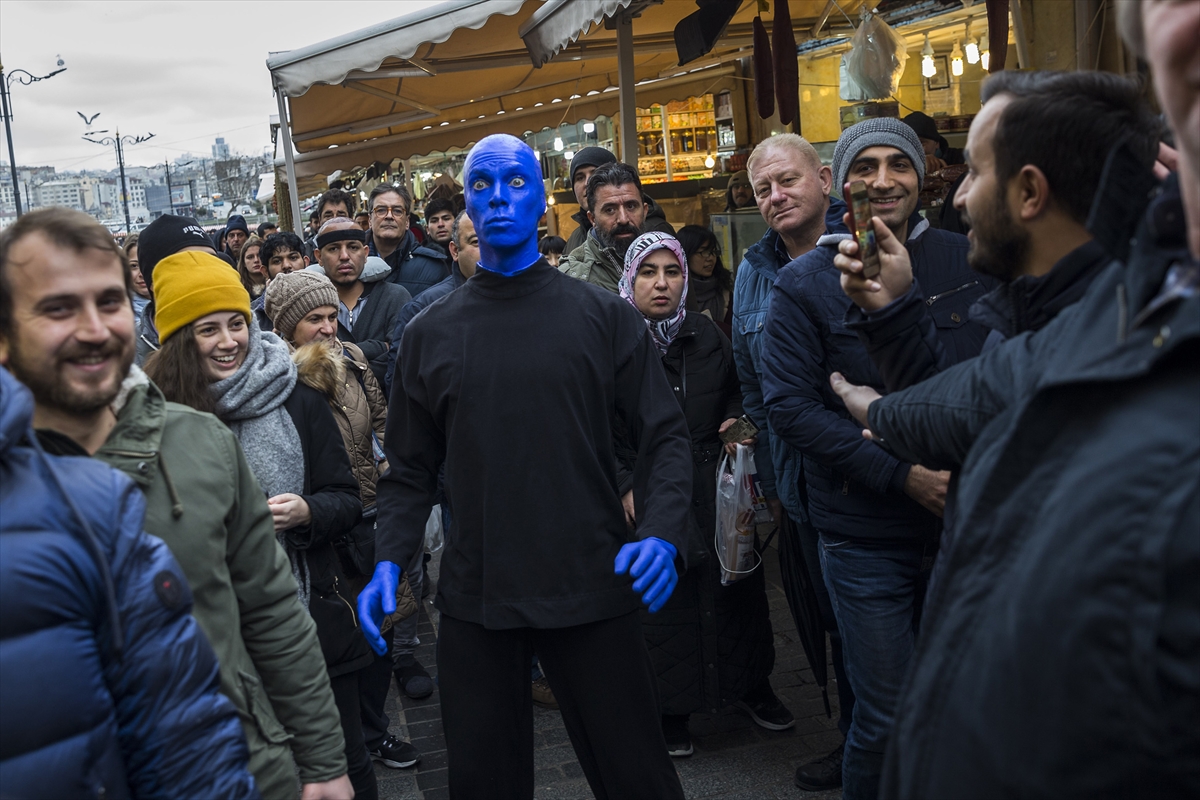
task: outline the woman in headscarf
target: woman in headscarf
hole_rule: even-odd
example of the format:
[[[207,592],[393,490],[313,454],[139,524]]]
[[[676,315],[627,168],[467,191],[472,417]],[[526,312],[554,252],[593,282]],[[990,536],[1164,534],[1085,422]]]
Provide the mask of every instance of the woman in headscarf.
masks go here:
[[[251,324],[250,300],[237,275],[221,258],[192,250],[167,257],[155,266],[156,322],[163,346],[146,362],[145,372],[169,400],[217,415],[237,436],[252,470],[267,496],[277,535],[292,564],[299,598],[314,620],[341,719],[350,779],[359,798],[378,798],[374,770],[364,742],[359,711],[359,672],[374,660],[358,625],[351,592],[331,542],[349,532],[360,520],[363,506],[337,424],[321,393],[300,382],[288,346],[280,338]]]
[[[741,394],[730,342],[704,314],[687,313],[688,261],[680,242],[668,234],[652,231],[637,238],[629,247],[618,293],[640,311],[662,356],[665,371],[687,420],[693,446],[693,517],[688,542],[688,569],[665,607],[653,615],[643,612],[643,631],[656,670],[664,734],[670,754],[679,758],[693,753],[687,718],[694,711],[714,711],[733,704],[750,714],[759,725],[776,731],[791,728],[795,720],[772,691],[768,679],[774,664],[773,638],[762,568],[726,587],[720,584],[721,571],[715,547],[717,469],[723,449],[733,450],[736,445],[722,445],[719,435],[742,415]],[[623,491],[627,490],[625,469],[632,471],[634,455],[631,449],[618,446]],[[635,526],[631,491],[623,496],[629,522]]]
[[[707,315],[727,337],[732,337],[732,295],[734,286],[732,276],[722,263],[719,253],[719,245],[715,236],[708,228],[696,225],[689,225],[680,229],[677,235],[686,255],[689,271],[689,284],[686,311]]]

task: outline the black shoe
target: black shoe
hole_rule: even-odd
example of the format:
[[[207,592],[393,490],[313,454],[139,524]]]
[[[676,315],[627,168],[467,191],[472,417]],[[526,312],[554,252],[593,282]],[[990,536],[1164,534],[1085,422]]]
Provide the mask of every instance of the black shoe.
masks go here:
[[[756,724],[769,730],[780,731],[792,728],[795,724],[794,717],[768,687],[756,696],[749,695],[742,700],[734,703],[734,706],[748,713]]]
[[[667,746],[669,757],[680,758],[691,756],[694,751],[688,728],[688,715],[665,715],[661,717],[664,736]]]
[[[842,766],[844,743],[833,751],[820,759],[800,766],[796,771],[794,783],[799,788],[810,791],[819,791],[842,787]]]
[[[390,768],[407,768],[416,764],[420,759],[420,753],[412,744],[399,739],[389,734],[380,745],[370,751],[370,755],[373,760],[378,761]]]
[[[411,661],[395,668],[394,672],[398,686],[409,697],[413,699],[422,699],[428,697],[433,693],[434,685],[429,675],[420,663],[413,659]]]

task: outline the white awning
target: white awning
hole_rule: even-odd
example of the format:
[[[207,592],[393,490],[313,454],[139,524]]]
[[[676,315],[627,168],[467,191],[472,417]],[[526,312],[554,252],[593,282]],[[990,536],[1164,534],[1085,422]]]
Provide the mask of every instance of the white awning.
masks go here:
[[[354,72],[375,73],[388,59],[406,61],[410,72],[432,74],[426,70],[420,58],[415,58],[421,49],[446,41],[459,29],[478,30],[494,15],[512,15],[520,10],[525,0],[450,0],[438,5],[357,31],[295,50],[272,54],[266,61],[277,85],[289,98],[301,97],[315,84],[340,84]]]
[[[636,0],[547,0],[520,29],[519,33],[531,56],[534,66],[540,67],[553,58],[565,47],[578,39],[593,26],[631,5]],[[689,8],[685,14],[695,9]]]

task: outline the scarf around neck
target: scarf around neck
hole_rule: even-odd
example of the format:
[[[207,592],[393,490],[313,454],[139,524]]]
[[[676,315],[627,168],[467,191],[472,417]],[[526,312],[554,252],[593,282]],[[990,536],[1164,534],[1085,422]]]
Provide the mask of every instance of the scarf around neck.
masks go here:
[[[297,370],[287,345],[277,335],[251,327],[247,355],[239,369],[230,377],[210,384],[209,391],[216,404],[216,414],[231,430],[240,442],[248,464],[268,498],[287,493],[301,495],[304,490],[305,466],[299,435],[284,405],[297,383]],[[304,553],[288,546],[281,530],[276,536],[288,554],[297,583],[297,594],[306,610],[309,604],[309,575]]]
[[[682,327],[686,314],[686,305],[688,294],[688,272],[686,256],[679,241],[672,236],[663,232],[653,231],[641,235],[632,242],[626,254],[624,270],[618,285],[618,293],[636,308],[633,291],[637,273],[642,263],[649,254],[657,250],[667,249],[677,257],[682,270],[684,284],[678,307],[672,316],[662,320],[652,320],[643,316],[654,341],[661,354],[665,355],[671,343]]]

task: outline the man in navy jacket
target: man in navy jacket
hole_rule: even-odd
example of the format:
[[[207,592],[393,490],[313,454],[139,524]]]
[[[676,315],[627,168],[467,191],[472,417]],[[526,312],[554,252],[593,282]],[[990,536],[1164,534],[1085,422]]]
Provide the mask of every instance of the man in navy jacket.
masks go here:
[[[843,655],[856,700],[843,763],[843,791],[847,800],[875,797],[895,704],[914,646],[925,578],[932,564],[949,474],[902,462],[865,438],[829,385],[829,373],[854,374],[853,384],[883,385],[862,344],[843,321],[852,304],[841,289],[840,274],[833,263],[842,234],[822,236],[817,247],[785,267],[775,285],[765,327],[762,358],[764,399],[772,431],[802,453],[811,524],[819,531],[821,564],[843,641]],[[991,286],[966,266],[967,238],[932,229],[915,213],[924,176],[924,152],[913,130],[896,119],[877,119],[851,126],[839,139],[833,158],[834,185],[839,191],[847,181],[865,181],[873,213],[908,247],[915,280],[938,327],[938,340],[952,363],[977,355],[987,334],[983,327],[968,321],[967,309]]]

